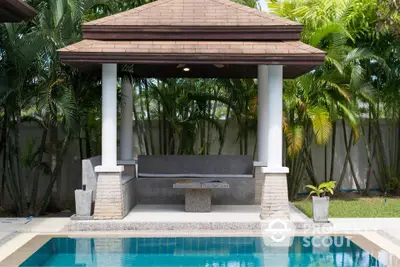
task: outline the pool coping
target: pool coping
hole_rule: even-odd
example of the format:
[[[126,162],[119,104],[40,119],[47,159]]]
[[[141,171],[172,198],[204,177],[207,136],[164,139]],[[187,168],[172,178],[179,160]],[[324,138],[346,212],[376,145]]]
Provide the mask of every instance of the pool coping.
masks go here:
[[[125,232],[111,232],[107,233],[103,232],[73,232],[37,234],[25,242],[22,246],[18,247],[9,255],[0,262],[0,266],[17,266],[21,264],[33,254],[50,239],[58,237],[81,238],[128,238],[173,237],[261,237],[266,236],[258,232],[252,231],[238,232],[239,231],[222,233],[215,231],[199,232],[155,231],[139,231]],[[362,249],[367,252],[381,263],[387,266],[400,266],[400,258],[395,251],[388,251],[371,239],[376,239],[378,234],[383,239],[387,240],[388,239],[376,232],[368,232],[360,234],[350,233],[327,233],[313,234],[311,235],[303,232],[295,233],[295,236],[344,236],[349,239]]]

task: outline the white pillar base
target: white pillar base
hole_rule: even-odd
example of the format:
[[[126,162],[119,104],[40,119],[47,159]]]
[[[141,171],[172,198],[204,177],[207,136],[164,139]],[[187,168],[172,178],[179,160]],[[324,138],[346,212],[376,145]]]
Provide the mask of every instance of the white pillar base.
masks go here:
[[[104,166],[96,166],[95,170],[97,174],[97,189],[95,205],[94,211],[93,218],[97,220],[114,219],[123,219],[124,215],[124,205],[122,183],[122,173],[125,167],[121,166],[116,166],[112,167]]]
[[[289,169],[285,167],[275,168],[262,167],[261,171],[264,175],[264,182],[262,190],[260,218],[263,220],[271,219],[290,220],[289,211],[288,189],[287,187],[287,178],[286,176],[289,171]]]

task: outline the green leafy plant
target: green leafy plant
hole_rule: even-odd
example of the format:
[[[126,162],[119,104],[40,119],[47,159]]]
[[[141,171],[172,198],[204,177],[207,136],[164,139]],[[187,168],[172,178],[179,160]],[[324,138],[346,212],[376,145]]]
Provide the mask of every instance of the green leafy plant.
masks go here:
[[[305,186],[311,190],[309,194],[309,197],[313,195],[317,195],[319,197],[325,197],[329,192],[332,196],[334,193],[333,189],[334,191],[336,184],[336,182],[334,181],[330,181],[322,183],[318,186],[310,185]]]

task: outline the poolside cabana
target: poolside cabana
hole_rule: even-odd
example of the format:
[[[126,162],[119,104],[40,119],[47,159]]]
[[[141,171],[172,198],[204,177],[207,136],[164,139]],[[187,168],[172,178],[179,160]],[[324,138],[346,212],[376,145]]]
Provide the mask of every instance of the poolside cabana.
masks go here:
[[[0,3],[0,23],[7,22],[18,22],[32,18],[37,14],[36,10],[22,0],[1,0]]]
[[[256,176],[256,196],[255,203],[261,203],[261,218],[288,218],[288,207],[286,173],[290,170],[282,165],[282,82],[284,78],[294,78],[323,63],[326,53],[299,41],[302,28],[298,23],[288,20],[226,0],[159,0],[131,10],[83,24],[83,40],[59,50],[60,60],[83,71],[102,70],[102,157],[101,166],[96,167],[97,177],[97,189],[94,215],[94,219],[120,219],[126,214],[126,200],[123,196],[122,181],[124,166],[118,166],[117,143],[117,75],[118,64],[133,64],[135,76],[148,77],[258,78],[258,160],[254,165],[259,169]],[[120,137],[120,161],[132,161],[132,87],[128,80],[123,80],[122,91],[126,98],[126,104],[122,107]],[[183,67],[190,69],[184,72]]]

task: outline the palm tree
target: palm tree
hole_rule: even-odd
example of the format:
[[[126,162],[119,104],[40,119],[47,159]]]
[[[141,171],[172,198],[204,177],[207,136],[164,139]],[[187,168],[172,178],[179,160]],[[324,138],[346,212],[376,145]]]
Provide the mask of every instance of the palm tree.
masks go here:
[[[366,13],[372,16],[367,19],[373,19],[372,11],[375,5],[370,4],[371,1],[363,0],[344,1],[340,0],[332,1],[299,1],[287,0],[285,1],[270,1],[270,8],[279,15],[298,21],[304,25],[302,41],[326,51],[327,54],[324,65],[307,74],[292,81],[286,81],[284,85],[285,119],[284,131],[286,136],[287,152],[287,164],[292,170],[288,176],[290,197],[294,197],[302,182],[303,173],[306,172],[312,183],[316,184],[318,180],[315,173],[311,152],[311,146],[313,142],[325,146],[325,180],[332,180],[334,175],[333,165],[334,161],[336,138],[336,125],[339,118],[345,120],[352,128],[351,140],[345,140],[347,154],[340,181],[343,177],[349,161],[355,183],[359,187],[349,154],[352,143],[358,138],[359,114],[359,105],[357,101],[361,98],[368,98],[365,88],[369,88],[364,64],[367,60],[380,60],[366,49],[355,48],[361,34],[370,27],[363,17]],[[329,176],[327,165],[327,144],[331,139],[331,158]],[[362,3],[366,4],[356,9]]]
[[[152,82],[146,87],[139,89],[139,93],[136,102],[140,110],[136,112],[140,114],[137,118],[143,120],[152,118],[160,121],[159,144],[161,154],[210,154],[209,148],[212,142],[211,133],[211,129],[216,129],[221,143],[222,129],[216,115],[217,102],[224,99],[218,96],[217,89],[212,86],[216,83],[199,79],[168,79],[168,80],[156,83]],[[156,100],[153,104],[153,108],[149,108],[150,104],[148,102],[149,98]],[[149,129],[152,125],[148,124],[147,128],[149,133]],[[200,144],[196,143],[200,136]],[[145,129],[142,124],[142,131]]]
[[[3,123],[6,127],[3,134],[7,139],[3,162],[7,166],[3,175],[3,182],[6,176],[11,177],[4,183],[15,204],[17,214],[22,215],[32,214],[37,215],[47,207],[53,187],[60,175],[64,156],[73,137],[76,121],[76,103],[71,85],[72,72],[69,68],[62,65],[58,58],[57,49],[80,39],[80,26],[84,19],[84,14],[96,1],[59,0],[61,1],[37,1],[39,13],[37,17],[27,24],[7,25],[3,26],[3,56],[0,64],[7,78],[2,96]],[[41,128],[42,134],[39,142],[31,141],[25,149],[19,145],[19,129],[24,121],[30,121],[36,123]],[[50,176],[50,181],[44,191],[41,201],[37,202],[39,180],[46,176]],[[30,180],[32,185],[28,193],[26,186],[26,180]],[[58,132],[60,128],[64,130],[63,138],[59,139]],[[50,162],[44,161],[44,154],[50,154]]]
[[[37,68],[36,61],[38,52],[42,43],[41,37],[30,31],[26,24],[7,24],[2,26],[2,48],[1,72],[3,75],[1,85],[1,116],[3,129],[2,132],[3,143],[2,141],[3,158],[2,191],[6,188],[11,198],[15,204],[15,208],[18,214],[23,214],[27,207],[25,177],[22,173],[21,159],[22,153],[19,140],[21,123],[23,122],[26,112],[33,105],[33,89],[36,83],[33,74]]]
[[[399,141],[400,127],[400,112],[398,104],[400,99],[399,80],[399,62],[398,58],[400,49],[399,43],[395,33],[391,27],[381,30],[374,40],[367,42],[371,50],[373,50],[385,60],[386,68],[380,61],[372,61],[368,66],[368,70],[374,91],[374,98],[370,101],[366,102],[368,109],[362,110],[362,114],[370,120],[364,125],[366,129],[363,128],[367,137],[366,147],[369,166],[367,180],[367,185],[369,185],[371,177],[375,178],[383,192],[387,193],[396,192],[400,192],[400,170],[399,166],[400,160],[400,145]],[[381,121],[385,121],[388,126],[386,135],[384,135]],[[377,166],[376,173],[373,167],[374,162]]]

